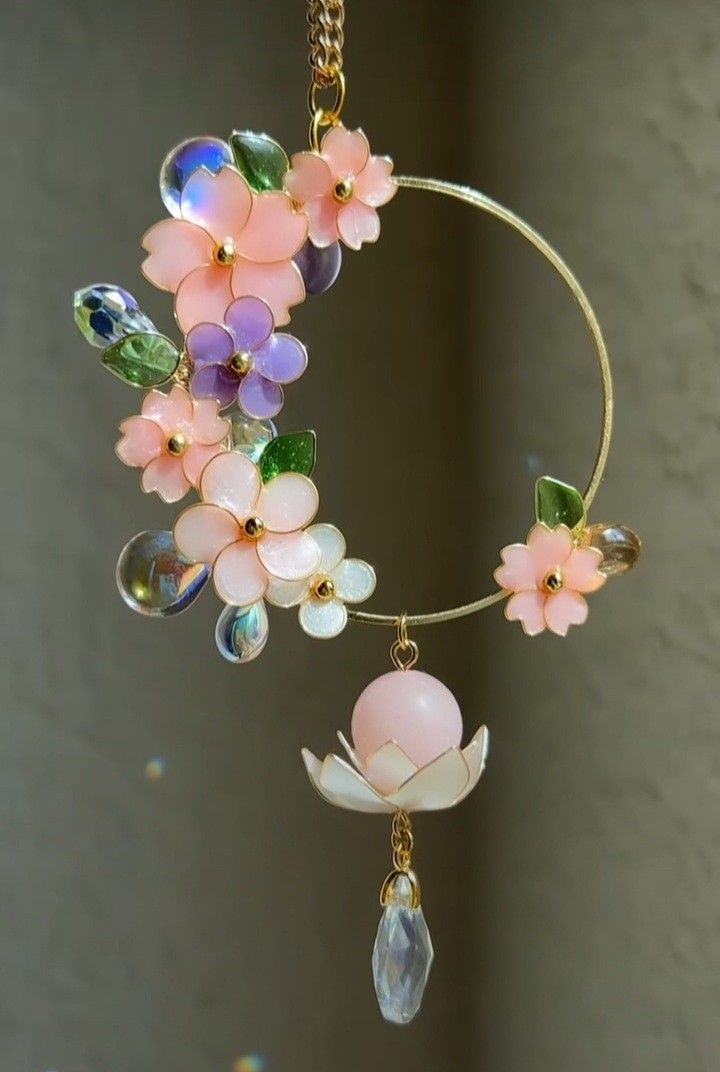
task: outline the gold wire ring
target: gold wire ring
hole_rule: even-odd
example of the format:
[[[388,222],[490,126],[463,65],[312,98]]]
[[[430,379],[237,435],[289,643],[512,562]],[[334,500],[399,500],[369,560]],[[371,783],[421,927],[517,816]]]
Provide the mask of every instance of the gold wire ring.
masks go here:
[[[612,379],[608,353],[598,320],[583,289],[574,274],[560,255],[544,238],[519,216],[485,195],[471,188],[440,180],[400,175],[396,180],[398,186],[445,195],[482,210],[495,217],[515,230],[546,258],[569,288],[584,317],[596,349],[603,394],[603,402],[600,437],[594,467],[583,497],[586,509],[590,508],[602,480],[609,453],[612,433],[614,401]],[[473,602],[436,612],[409,614],[382,614],[348,609],[348,618],[359,623],[391,626],[396,628],[440,623],[472,614],[498,603],[509,595],[507,591],[500,589]]]

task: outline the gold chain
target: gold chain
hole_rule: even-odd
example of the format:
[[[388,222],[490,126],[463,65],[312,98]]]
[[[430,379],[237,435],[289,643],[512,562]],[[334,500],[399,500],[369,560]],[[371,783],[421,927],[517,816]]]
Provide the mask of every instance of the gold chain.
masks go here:
[[[394,814],[392,823],[391,842],[393,853],[393,866],[397,871],[405,873],[410,871],[412,860],[412,851],[414,843],[411,820],[409,814],[403,810],[399,810]]]
[[[344,25],[345,13],[344,0],[309,0],[307,17],[309,28],[308,36],[311,77],[308,95],[308,106],[311,118],[310,129],[310,145],[315,152],[319,151],[319,133],[321,128],[338,125],[345,101],[346,87],[343,65]],[[330,106],[321,102],[321,94],[325,91],[330,91],[335,95]]]

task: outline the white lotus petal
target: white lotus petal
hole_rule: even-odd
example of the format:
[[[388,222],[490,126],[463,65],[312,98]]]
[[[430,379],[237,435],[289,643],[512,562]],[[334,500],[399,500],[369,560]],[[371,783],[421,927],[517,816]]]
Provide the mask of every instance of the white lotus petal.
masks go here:
[[[340,564],[344,557],[346,549],[345,541],[341,532],[331,524],[322,523],[310,526],[307,531],[316,542],[320,550],[321,556],[320,572],[329,574]]]
[[[453,747],[419,770],[403,784],[397,792],[387,797],[388,802],[396,807],[411,811],[428,811],[441,810],[453,806],[465,789],[470,777],[468,766],[460,750]]]
[[[298,614],[300,625],[307,634],[317,639],[329,639],[337,636],[343,631],[347,622],[347,613],[344,603],[337,599],[333,598],[327,601],[320,600],[311,595],[301,603]]]
[[[359,773],[339,757],[332,754],[328,755],[322,764],[307,749],[303,749],[302,754],[310,780],[323,798],[330,803],[340,807],[365,813],[391,813],[395,809],[377,794]]]
[[[273,605],[286,608],[294,606],[301,602],[308,589],[308,580],[289,581],[269,576],[268,585],[265,595],[266,600]]]
[[[353,764],[361,771],[361,765],[354,750],[341,731],[337,731],[337,736],[345,751]]]
[[[459,803],[467,797],[477,784],[483,772],[486,762],[489,740],[488,730],[484,725],[477,732],[471,741],[462,751],[470,773],[470,777],[467,785],[458,798],[455,803]]]
[[[331,576],[337,596],[346,602],[355,603],[362,602],[371,596],[376,586],[376,577],[374,569],[367,563],[358,559],[345,559],[332,571]]]
[[[363,767],[363,773],[370,784],[379,792],[386,795],[395,791],[406,782],[417,770],[417,764],[413,763],[396,742],[390,741],[368,757]]]

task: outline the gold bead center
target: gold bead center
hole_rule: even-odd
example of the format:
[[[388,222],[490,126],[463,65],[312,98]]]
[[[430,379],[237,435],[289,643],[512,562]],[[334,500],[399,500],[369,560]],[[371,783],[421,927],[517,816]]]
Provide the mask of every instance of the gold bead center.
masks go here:
[[[176,457],[182,456],[186,451],[190,445],[186,436],[182,432],[177,432],[168,438],[166,446],[168,453]]]
[[[332,580],[328,577],[322,577],[314,584],[313,592],[316,597],[323,602],[331,600],[335,594],[335,586]]]
[[[350,200],[353,194],[354,187],[354,183],[351,178],[347,177],[337,181],[333,188],[333,198],[338,202],[343,204]]]
[[[235,246],[232,239],[226,239],[224,242],[220,243],[215,247],[213,255],[216,263],[223,267],[229,267],[234,263],[236,256]]]
[[[230,363],[232,368],[238,375],[243,376],[247,374],[251,370],[253,362],[252,355],[248,352],[238,352],[233,355]]]
[[[261,518],[257,517],[249,517],[245,522],[243,526],[243,531],[246,537],[251,540],[258,540],[263,534],[265,530],[265,525]]]
[[[548,572],[543,579],[542,586],[545,592],[552,594],[562,589],[564,584],[564,578],[561,570],[556,567]]]

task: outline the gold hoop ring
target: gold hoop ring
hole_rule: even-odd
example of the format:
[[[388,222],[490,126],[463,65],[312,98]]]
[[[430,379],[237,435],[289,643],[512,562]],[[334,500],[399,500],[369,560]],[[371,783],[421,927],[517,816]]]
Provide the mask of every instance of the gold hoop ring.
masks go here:
[[[583,498],[587,511],[593,501],[603,478],[611,442],[613,419],[613,385],[608,353],[599,322],[589,301],[577,278],[557,251],[523,219],[485,195],[471,188],[440,180],[401,175],[395,180],[401,188],[421,190],[448,196],[482,210],[511,227],[532,245],[552,266],[567,286],[581,311],[595,345],[603,394],[603,402],[600,437],[594,466]],[[408,614],[381,614],[348,609],[348,619],[361,623],[399,627],[402,621],[404,627],[435,624],[470,615],[498,603],[509,594],[501,589],[475,601],[437,612]]]

